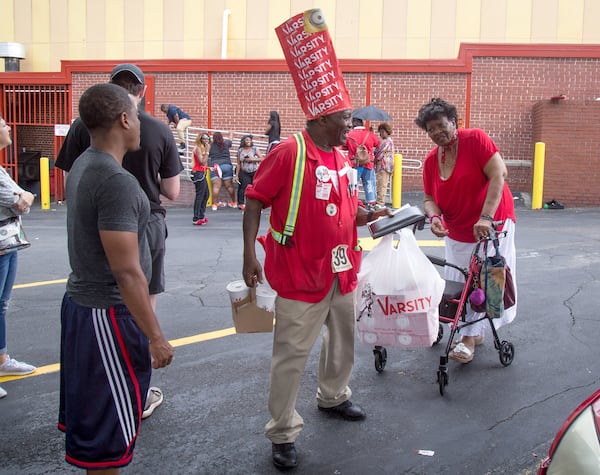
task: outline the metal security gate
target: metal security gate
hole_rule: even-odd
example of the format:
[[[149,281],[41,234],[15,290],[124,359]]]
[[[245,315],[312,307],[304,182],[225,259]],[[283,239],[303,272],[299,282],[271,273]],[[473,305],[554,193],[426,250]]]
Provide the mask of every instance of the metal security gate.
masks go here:
[[[55,133],[56,125],[70,124],[70,86],[61,81],[60,85],[51,79],[49,84],[39,77],[31,81],[32,74],[15,73],[7,77],[0,77],[0,110],[7,124],[11,127],[13,144],[0,153],[0,163],[22,187],[29,189],[27,185],[39,183],[39,156],[50,158],[52,165],[65,138]],[[63,172],[50,166],[51,193],[56,201],[62,201],[64,192]]]

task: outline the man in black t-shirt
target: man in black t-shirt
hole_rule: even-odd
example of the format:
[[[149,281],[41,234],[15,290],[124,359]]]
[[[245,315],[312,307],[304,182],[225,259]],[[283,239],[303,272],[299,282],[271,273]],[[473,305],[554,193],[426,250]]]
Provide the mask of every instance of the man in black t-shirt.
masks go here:
[[[152,305],[156,309],[156,295],[163,292],[165,284],[164,262],[167,231],[165,222],[166,210],[161,204],[160,198],[161,194],[172,200],[176,199],[180,190],[180,173],[183,169],[172,133],[168,126],[161,121],[143,112],[139,112],[141,131],[140,149],[126,154],[123,160],[123,167],[135,176],[150,202],[151,213],[146,232],[152,257],[152,274],[149,284],[149,289]],[[75,161],[90,145],[89,133],[79,118],[73,122],[55,162],[56,167],[68,172]],[[124,88],[135,98],[139,106],[146,90],[143,72],[133,64],[124,63],[116,66],[111,73],[110,82]],[[148,396],[143,418],[149,417],[157,406],[162,403],[163,397],[160,388],[152,387]]]

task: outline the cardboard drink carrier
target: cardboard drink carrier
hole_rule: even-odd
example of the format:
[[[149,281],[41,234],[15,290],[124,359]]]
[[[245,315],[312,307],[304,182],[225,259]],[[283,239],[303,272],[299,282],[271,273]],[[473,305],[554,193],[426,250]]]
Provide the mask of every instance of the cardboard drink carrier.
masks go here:
[[[237,333],[272,332],[273,328],[274,314],[257,306],[256,301],[256,288],[250,288],[248,296],[239,301],[231,303],[233,321]]]

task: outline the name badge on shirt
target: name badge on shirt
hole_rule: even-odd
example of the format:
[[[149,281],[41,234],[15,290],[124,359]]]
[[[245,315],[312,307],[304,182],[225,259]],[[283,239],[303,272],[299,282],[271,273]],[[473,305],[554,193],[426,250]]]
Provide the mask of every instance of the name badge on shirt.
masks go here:
[[[348,245],[337,245],[331,252],[331,256],[332,272],[337,273],[352,269],[352,265],[348,256]]]
[[[316,186],[316,198],[322,200],[329,200],[332,187],[332,183],[330,182],[326,183],[322,182],[318,182]]]

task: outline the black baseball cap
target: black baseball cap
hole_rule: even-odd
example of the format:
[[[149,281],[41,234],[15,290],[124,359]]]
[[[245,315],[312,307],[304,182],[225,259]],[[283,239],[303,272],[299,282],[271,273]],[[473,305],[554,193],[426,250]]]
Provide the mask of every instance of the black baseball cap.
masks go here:
[[[129,63],[123,63],[116,66],[112,71],[110,77],[111,81],[119,74],[123,72],[128,72],[134,76],[140,84],[144,85],[144,75],[140,68],[133,64]]]

